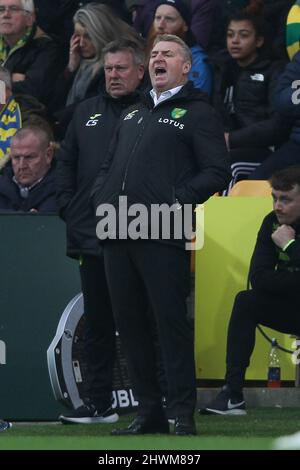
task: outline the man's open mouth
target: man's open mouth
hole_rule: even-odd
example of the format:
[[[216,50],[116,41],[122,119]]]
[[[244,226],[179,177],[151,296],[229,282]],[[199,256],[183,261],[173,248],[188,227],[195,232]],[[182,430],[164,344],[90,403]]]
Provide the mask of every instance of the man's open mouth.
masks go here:
[[[156,68],[155,69],[155,76],[160,76],[166,73],[166,69],[162,67],[158,67]]]

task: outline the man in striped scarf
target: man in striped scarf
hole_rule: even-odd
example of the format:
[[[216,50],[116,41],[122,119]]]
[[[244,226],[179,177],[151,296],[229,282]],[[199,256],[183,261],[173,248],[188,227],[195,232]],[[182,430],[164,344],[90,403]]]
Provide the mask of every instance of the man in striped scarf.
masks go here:
[[[19,105],[15,100],[11,90],[12,85],[10,72],[0,65],[0,168],[7,162],[10,151],[10,143],[11,139],[18,129],[22,127],[21,113]]]

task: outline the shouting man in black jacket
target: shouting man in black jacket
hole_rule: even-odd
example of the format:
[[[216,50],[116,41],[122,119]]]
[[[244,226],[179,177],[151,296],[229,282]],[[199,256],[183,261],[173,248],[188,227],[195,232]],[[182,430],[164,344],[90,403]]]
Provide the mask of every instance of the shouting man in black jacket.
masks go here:
[[[299,296],[300,274],[300,166],[292,166],[272,174],[270,181],[272,187],[273,203],[274,210],[265,217],[259,232],[250,267],[250,279],[253,290],[243,291],[236,296],[228,329],[225,386],[213,401],[205,409],[200,410],[201,414],[240,415],[246,415],[244,396],[242,392],[246,370],[249,365],[255,342],[255,332],[257,324],[261,324],[285,333],[300,334],[300,320],[299,313],[300,305]],[[277,375],[273,380],[281,380]]]
[[[112,380],[115,355],[115,329],[104,269],[103,251],[96,237],[96,220],[89,202],[90,191],[96,176],[100,169],[106,154],[120,115],[128,106],[138,101],[139,96],[136,90],[141,83],[144,73],[144,52],[129,40],[111,42],[103,50],[106,90],[98,96],[82,102],[77,108],[69,127],[57,159],[57,194],[61,217],[65,220],[67,228],[67,255],[79,259],[81,280],[86,321],[86,350],[88,362],[87,395],[83,404],[69,416],[60,416],[63,423],[108,423],[116,421],[118,417],[111,409]]]
[[[191,52],[182,40],[172,35],[161,35],[155,41],[150,60],[149,69],[153,90],[145,95],[143,101],[127,110],[122,116],[106,160],[96,181],[92,195],[98,215],[117,213],[115,220],[104,217],[97,225],[97,235],[103,242],[106,273],[115,316],[127,357],[135,394],[139,402],[139,415],[127,429],[115,429],[114,435],[133,435],[151,433],[169,433],[169,425],[162,408],[162,397],[157,377],[156,350],[146,309],[150,303],[157,326],[159,344],[161,348],[167,383],[167,402],[171,413],[175,418],[175,434],[180,435],[196,434],[193,414],[196,401],[196,390],[193,335],[186,314],[190,260],[189,252],[185,249],[186,238],[180,233],[181,221],[195,204],[204,202],[213,194],[225,187],[229,179],[229,166],[221,123],[201,92],[195,89],[187,78],[191,65]],[[151,216],[157,208],[163,209],[159,220],[153,221]],[[132,220],[132,216],[138,213],[142,216]]]

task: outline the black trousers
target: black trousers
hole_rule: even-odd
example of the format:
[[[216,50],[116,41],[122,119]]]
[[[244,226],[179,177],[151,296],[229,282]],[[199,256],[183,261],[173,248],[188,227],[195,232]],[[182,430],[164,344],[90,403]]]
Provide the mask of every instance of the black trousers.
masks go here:
[[[193,414],[196,402],[196,391],[193,331],[187,319],[186,300],[189,288],[190,266],[190,258],[189,253],[176,247],[157,242],[140,240],[108,241],[104,246],[104,255],[107,278],[118,329],[121,336],[136,397],[139,401],[139,411],[143,416],[161,412],[162,393],[158,380],[155,339],[153,335],[153,319],[149,319],[149,305],[154,318],[166,376],[168,401],[168,406],[173,416],[189,416]]]
[[[101,257],[85,255],[81,257],[80,272],[83,297],[84,302],[85,324],[85,348],[87,364],[87,375],[85,385],[87,397],[91,398],[100,408],[105,407],[110,405],[112,397],[113,370],[115,358],[115,326],[105,273],[103,256]]]
[[[243,386],[246,370],[249,365],[251,356],[255,345],[255,334],[257,325],[261,324],[284,333],[300,335],[300,302],[287,296],[283,297],[275,294],[263,294],[254,290],[249,290],[241,292],[236,296],[229,324],[227,342],[226,374],[225,381],[233,391],[240,392]]]

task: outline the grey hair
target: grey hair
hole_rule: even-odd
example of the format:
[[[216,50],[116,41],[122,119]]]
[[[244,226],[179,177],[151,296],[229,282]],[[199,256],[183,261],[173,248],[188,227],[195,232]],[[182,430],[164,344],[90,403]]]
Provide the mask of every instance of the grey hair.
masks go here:
[[[181,48],[182,55],[185,61],[190,63],[191,65],[192,63],[192,54],[190,49],[188,46],[182,39],[175,35],[167,34],[161,34],[163,35],[158,35],[155,39],[153,44],[153,48],[157,43],[164,41],[162,42],[172,42],[178,44]]]
[[[35,125],[31,125],[24,127],[17,130],[17,131],[13,136],[11,140],[11,143],[13,143],[15,139],[19,140],[23,140],[25,138],[30,135],[34,135],[38,140],[40,144],[41,148],[45,149],[49,146],[51,141],[51,137],[49,133],[46,129]]]
[[[121,51],[129,51],[132,55],[135,65],[145,65],[146,58],[144,49],[142,43],[138,43],[134,41],[127,39],[119,39],[121,40],[116,40],[109,43],[103,48],[102,53],[102,62],[104,63],[105,56],[109,53],[115,53]]]
[[[20,0],[21,5],[23,9],[27,12],[32,13],[34,13],[35,9],[34,2],[33,0]]]
[[[74,24],[78,23],[85,28],[96,51],[96,59],[101,62],[101,56],[102,50],[108,43],[117,39],[118,38],[123,37],[134,40],[139,36],[135,31],[135,30],[122,20],[114,15],[111,9],[106,5],[94,3],[89,3],[77,10],[73,18]]]
[[[11,74],[9,70],[2,66],[0,66],[0,81],[4,82],[6,87],[10,89],[11,91],[12,87],[12,81]]]

